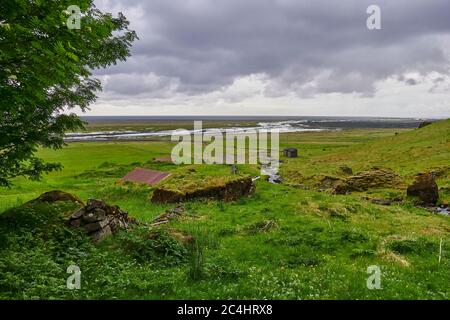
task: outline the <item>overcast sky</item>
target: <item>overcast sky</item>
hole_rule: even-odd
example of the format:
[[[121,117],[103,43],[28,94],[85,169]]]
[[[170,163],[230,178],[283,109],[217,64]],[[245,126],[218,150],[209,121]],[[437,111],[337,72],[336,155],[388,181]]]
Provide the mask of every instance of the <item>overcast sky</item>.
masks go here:
[[[122,10],[140,38],[134,45],[128,61],[95,73],[102,81],[104,90],[88,115],[282,115],[450,117],[450,0],[233,0],[95,0],[100,9],[115,13]],[[366,25],[367,9],[372,3],[381,7],[381,30],[369,30]]]

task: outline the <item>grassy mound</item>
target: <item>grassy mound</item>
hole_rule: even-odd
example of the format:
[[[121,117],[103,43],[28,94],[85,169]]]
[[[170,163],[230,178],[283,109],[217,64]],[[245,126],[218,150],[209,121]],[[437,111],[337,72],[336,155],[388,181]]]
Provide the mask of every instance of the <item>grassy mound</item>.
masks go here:
[[[80,229],[68,228],[64,222],[64,218],[79,206],[71,202],[43,203],[34,202],[10,210],[0,215],[0,299],[63,299],[114,298],[122,290],[121,297],[138,296],[139,285],[144,277],[143,270],[155,266],[175,266],[187,260],[186,248],[163,230],[157,238],[150,238],[148,228],[138,227],[129,232],[122,231],[118,235],[107,240],[101,245],[95,245],[87,234]],[[82,274],[82,289],[74,291],[67,289],[66,281],[69,276],[66,269],[73,264],[81,268]],[[151,274],[145,273],[147,277],[153,278]]]
[[[214,176],[192,175],[187,178],[182,174],[171,179],[153,191],[151,202],[158,203],[173,203],[195,199],[214,199],[228,201],[237,200],[239,197],[249,195],[253,190],[253,185],[251,177],[247,176],[234,175],[230,176]]]

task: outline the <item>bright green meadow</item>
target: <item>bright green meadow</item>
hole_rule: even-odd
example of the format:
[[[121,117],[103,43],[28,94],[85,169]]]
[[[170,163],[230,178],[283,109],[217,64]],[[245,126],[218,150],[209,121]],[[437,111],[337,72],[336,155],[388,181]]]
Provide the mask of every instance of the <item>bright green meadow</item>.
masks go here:
[[[226,176],[230,174],[230,165],[178,165],[153,162],[153,157],[167,157],[175,144],[169,141],[72,143],[61,150],[39,150],[39,156],[50,162],[61,162],[64,168],[43,177],[42,181],[32,181],[17,177],[11,189],[0,188],[0,245],[0,299],[432,299],[450,299],[450,218],[430,211],[415,204],[414,199],[407,198],[405,187],[418,173],[439,170],[440,204],[448,204],[450,197],[450,120],[443,120],[421,129],[376,129],[286,134],[281,136],[281,147],[297,147],[300,156],[296,159],[281,158],[282,185],[272,184],[263,179],[256,181],[256,190],[250,197],[231,202],[199,200],[184,203],[186,214],[162,227],[151,227],[146,224],[176,204],[152,204],[149,200],[154,187],[120,182],[120,178],[135,167],[141,167],[171,172],[176,176],[182,175],[186,182],[208,176]],[[95,245],[83,232],[64,226],[63,219],[78,206],[66,202],[30,204],[25,203],[47,191],[58,189],[72,193],[83,199],[94,198],[118,205],[142,223]],[[345,164],[357,173],[376,166],[392,169],[402,177],[405,185],[341,195],[317,188],[317,182],[324,176],[343,178],[339,168]],[[66,288],[67,267],[73,264],[81,268],[82,290],[70,290]],[[373,265],[381,267],[381,290],[367,289],[367,268]],[[260,171],[257,165],[238,165],[239,173],[257,176]],[[396,200],[389,206],[372,203],[369,198]],[[173,234],[189,235],[193,240],[186,244]],[[159,237],[149,237],[156,232]]]

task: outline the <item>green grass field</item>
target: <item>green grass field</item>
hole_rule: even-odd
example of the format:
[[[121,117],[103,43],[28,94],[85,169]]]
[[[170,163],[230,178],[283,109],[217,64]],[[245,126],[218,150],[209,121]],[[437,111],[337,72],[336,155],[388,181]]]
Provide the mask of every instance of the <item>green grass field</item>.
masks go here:
[[[84,199],[99,198],[121,207],[142,222],[148,222],[174,205],[156,205],[149,202],[152,187],[119,183],[119,179],[127,172],[137,166],[172,172],[178,172],[194,168],[199,175],[228,175],[231,169],[224,165],[196,165],[179,167],[172,164],[152,162],[151,158],[169,155],[173,145],[169,142],[124,142],[74,143],[61,150],[40,150],[39,155],[48,161],[62,162],[64,170],[47,175],[40,181],[16,179],[11,189],[0,189],[0,221],[0,299],[345,299],[450,299],[450,228],[449,217],[437,215],[414,205],[401,187],[341,195],[321,192],[312,187],[299,187],[298,176],[313,178],[322,175],[339,176],[338,167],[347,165],[357,172],[376,166],[389,167],[398,173],[408,182],[419,172],[445,168],[438,181],[441,192],[441,204],[450,201],[450,172],[444,170],[450,163],[450,120],[445,120],[419,130],[379,129],[289,134],[281,136],[281,147],[291,146],[299,148],[300,158],[282,160],[281,172],[287,183],[275,185],[262,180],[256,181],[256,192],[249,197],[228,203],[202,200],[185,203],[186,215],[156,230],[162,236],[153,241],[147,234],[156,231],[143,226],[118,234],[97,245],[92,244],[87,236],[61,225],[61,217],[74,208],[74,204],[64,203],[20,206],[46,191],[58,189],[73,193]],[[73,263],[81,267],[82,273],[82,289],[74,291],[66,289],[66,268]],[[372,265],[380,266],[382,273],[380,290],[369,290],[366,285],[367,268]],[[403,196],[405,200],[389,206],[381,206],[363,199],[367,197]],[[192,235],[197,245],[196,250],[177,241],[170,235],[174,232]],[[260,173],[256,166],[238,165],[240,173],[256,176]],[[439,256],[441,239],[443,244],[440,263]]]

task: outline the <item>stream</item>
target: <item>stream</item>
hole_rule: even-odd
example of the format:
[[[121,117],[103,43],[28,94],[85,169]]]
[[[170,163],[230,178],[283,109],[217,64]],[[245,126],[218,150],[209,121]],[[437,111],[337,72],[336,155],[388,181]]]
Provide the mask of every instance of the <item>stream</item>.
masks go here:
[[[440,215],[449,216],[450,214],[450,209],[447,205],[447,207],[441,206],[436,208],[435,207],[435,212]]]
[[[263,164],[261,170],[261,174],[263,175],[267,175],[268,177],[268,182],[272,183],[273,184],[279,184],[282,182],[281,177],[279,174],[279,167],[275,167],[271,165]]]

